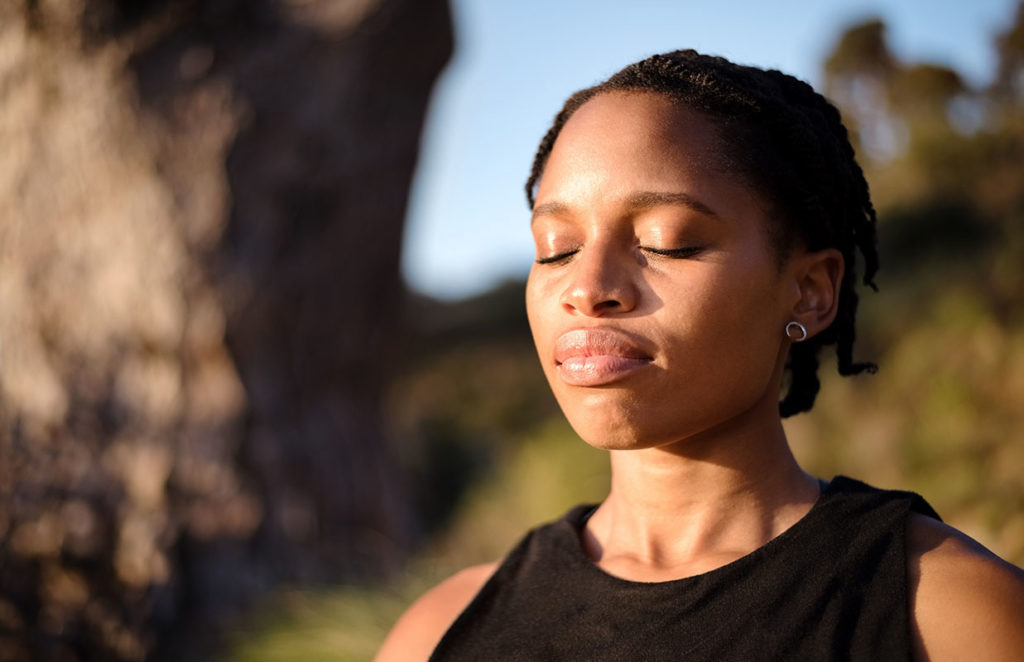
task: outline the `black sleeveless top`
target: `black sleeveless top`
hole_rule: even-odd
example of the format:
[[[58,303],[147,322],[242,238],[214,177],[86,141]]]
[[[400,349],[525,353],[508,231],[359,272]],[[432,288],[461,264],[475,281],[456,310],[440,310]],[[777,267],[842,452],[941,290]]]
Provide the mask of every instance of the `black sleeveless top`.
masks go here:
[[[905,555],[905,522],[910,511],[939,518],[921,496],[908,492],[878,490],[846,477],[837,477],[827,484],[812,509],[797,523],[764,546],[731,563],[701,575],[658,583],[631,582],[605,573],[587,558],[579,542],[582,528],[593,506],[577,506],[561,519],[528,532],[442,638],[430,661],[503,661],[818,660],[903,660],[911,658]]]

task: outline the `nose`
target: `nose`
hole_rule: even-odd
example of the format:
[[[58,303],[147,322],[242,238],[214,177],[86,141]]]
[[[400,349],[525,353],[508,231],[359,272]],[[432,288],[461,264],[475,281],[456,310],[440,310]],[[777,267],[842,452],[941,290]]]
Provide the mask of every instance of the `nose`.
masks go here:
[[[633,310],[637,304],[638,292],[636,277],[637,260],[634,255],[619,254],[611,247],[592,245],[580,249],[569,266],[571,273],[566,286],[561,295],[561,304],[567,312],[593,317],[624,313]]]

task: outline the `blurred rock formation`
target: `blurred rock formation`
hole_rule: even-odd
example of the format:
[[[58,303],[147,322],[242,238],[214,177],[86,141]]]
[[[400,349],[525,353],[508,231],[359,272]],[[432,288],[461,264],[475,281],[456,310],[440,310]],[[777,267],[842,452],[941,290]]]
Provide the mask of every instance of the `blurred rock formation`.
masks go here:
[[[0,660],[141,659],[169,649],[177,634],[230,614],[249,598],[282,581],[363,579],[387,572],[415,531],[394,465],[386,455],[380,418],[381,393],[402,338],[399,326],[404,295],[398,269],[404,212],[428,95],[452,48],[448,10],[444,0],[146,0],[8,0],[0,6],[0,441]]]

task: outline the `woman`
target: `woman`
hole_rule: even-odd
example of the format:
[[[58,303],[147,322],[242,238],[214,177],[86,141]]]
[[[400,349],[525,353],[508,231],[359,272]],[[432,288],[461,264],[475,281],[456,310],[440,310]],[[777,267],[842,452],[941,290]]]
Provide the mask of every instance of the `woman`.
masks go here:
[[[868,286],[877,268],[874,209],[837,110],[807,85],[791,77],[681,50],[646,59],[571,97],[541,143],[527,187],[537,254],[525,295],[531,327],[546,377],[571,425],[586,442],[609,451],[612,469],[611,492],[598,507],[577,507],[560,520],[532,531],[502,562],[465,569],[423,596],[396,624],[377,660],[947,659],[1010,660],[1024,655],[1024,574],[941,521],[919,496],[876,489],[843,477],[823,482],[803,472],[789,450],[780,417],[811,409],[818,388],[817,355],[822,346],[835,344],[842,375],[874,369],[852,361],[856,304],[855,253],[861,253]]]

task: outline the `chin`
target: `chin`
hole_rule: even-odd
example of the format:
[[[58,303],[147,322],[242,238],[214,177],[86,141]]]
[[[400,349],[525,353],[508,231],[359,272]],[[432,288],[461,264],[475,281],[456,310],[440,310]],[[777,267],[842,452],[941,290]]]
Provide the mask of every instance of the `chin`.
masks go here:
[[[634,408],[635,398],[625,397],[620,389],[601,389],[578,392],[553,388],[554,393],[561,409],[572,428],[583,441],[596,448],[606,450],[619,450],[644,447],[644,433],[643,424],[645,407]]]
[[[633,397],[623,398],[621,393],[604,392],[591,394],[583,399],[556,393],[562,411],[578,436],[591,446],[602,450],[639,450],[672,445],[687,439],[696,440],[708,432],[743,417],[742,412],[748,411],[749,406],[737,411],[722,406],[720,402],[692,402],[686,407],[683,399],[657,400]]]
[[[650,428],[648,417],[610,407],[598,408],[584,408],[579,411],[563,408],[563,412],[577,435],[590,446],[603,450],[636,450],[654,447],[665,443],[667,437]]]

